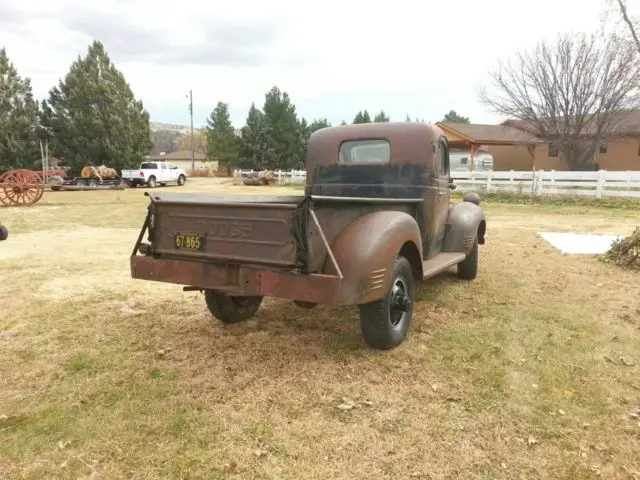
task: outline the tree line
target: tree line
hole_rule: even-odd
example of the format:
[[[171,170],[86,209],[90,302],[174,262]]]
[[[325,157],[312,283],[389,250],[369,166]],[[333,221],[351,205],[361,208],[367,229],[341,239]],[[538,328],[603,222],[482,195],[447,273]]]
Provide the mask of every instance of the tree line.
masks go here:
[[[223,168],[230,169],[234,167],[259,170],[270,168],[287,169],[302,168],[305,160],[308,141],[312,133],[320,129],[333,126],[326,118],[315,119],[309,123],[305,118],[299,117],[288,93],[274,86],[266,93],[264,103],[260,109],[253,102],[249,110],[240,136],[236,135],[230,119],[228,103],[218,102],[208,119],[206,128],[198,134],[195,143],[201,145],[202,150],[210,159],[218,161]],[[357,112],[350,124],[379,123],[390,122],[390,116],[383,110],[372,116],[366,109]],[[469,119],[460,116],[452,110],[444,116],[444,121],[456,121],[469,123]],[[182,146],[190,148],[190,138],[185,138]],[[412,121],[408,114],[404,121]],[[348,125],[344,119],[340,125]],[[415,118],[416,123],[425,121]]]

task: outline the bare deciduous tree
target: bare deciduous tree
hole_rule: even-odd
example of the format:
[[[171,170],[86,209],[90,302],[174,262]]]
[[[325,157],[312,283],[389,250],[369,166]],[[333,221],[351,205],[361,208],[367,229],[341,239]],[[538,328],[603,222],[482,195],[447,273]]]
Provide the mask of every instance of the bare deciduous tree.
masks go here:
[[[479,100],[494,111],[515,120],[520,120],[530,132],[542,139],[554,143],[571,169],[580,169],[593,158],[596,150],[604,140],[612,137],[625,118],[624,112],[639,106],[640,66],[636,52],[628,47],[628,43],[614,35],[604,37],[593,34],[565,34],[559,36],[555,42],[541,42],[530,51],[518,52],[513,60],[499,63],[497,69],[491,73],[492,84],[490,89],[482,88]]]
[[[633,21],[627,7],[625,0],[609,0],[610,4],[615,2],[617,8],[621,16],[623,21],[628,28],[630,34],[634,42],[638,52],[640,53],[640,38],[639,38]]]

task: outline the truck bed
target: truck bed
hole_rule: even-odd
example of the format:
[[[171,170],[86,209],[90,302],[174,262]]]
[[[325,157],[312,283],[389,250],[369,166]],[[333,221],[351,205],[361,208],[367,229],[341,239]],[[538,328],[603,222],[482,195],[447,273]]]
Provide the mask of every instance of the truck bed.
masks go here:
[[[298,255],[300,247],[299,204],[305,198],[301,196],[212,196],[198,194],[174,194],[167,191],[148,194],[151,199],[152,222],[150,232],[154,256],[171,259],[194,259],[224,262],[237,262],[286,268],[294,268],[299,264]]]

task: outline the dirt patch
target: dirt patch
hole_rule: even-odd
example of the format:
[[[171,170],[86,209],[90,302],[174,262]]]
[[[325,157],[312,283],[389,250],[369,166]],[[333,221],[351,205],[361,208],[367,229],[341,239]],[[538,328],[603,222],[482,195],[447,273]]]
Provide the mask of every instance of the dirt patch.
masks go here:
[[[132,249],[138,231],[131,229],[118,229],[87,227],[68,229],[44,229],[26,233],[10,234],[9,238],[2,243],[0,253],[0,261],[32,256],[36,262],[49,265],[65,261],[87,262],[97,264],[104,259],[117,259],[122,260],[122,247],[128,242]]]

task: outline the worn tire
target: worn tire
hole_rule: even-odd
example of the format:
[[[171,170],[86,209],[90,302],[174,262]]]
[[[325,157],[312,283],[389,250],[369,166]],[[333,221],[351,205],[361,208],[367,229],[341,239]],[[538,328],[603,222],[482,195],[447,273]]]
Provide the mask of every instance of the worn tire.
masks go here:
[[[185,184],[186,178],[185,176],[181,174],[178,178],[177,182],[178,186],[183,186]]]
[[[479,254],[478,243],[477,238],[472,248],[463,261],[457,264],[457,273],[459,278],[467,280],[472,280],[476,278],[478,269],[478,264]]]
[[[396,260],[392,273],[391,286],[385,297],[379,300],[360,306],[360,322],[361,332],[366,343],[369,347],[380,350],[387,350],[397,347],[406,339],[411,323],[415,290],[415,282],[410,262],[404,257],[400,256]],[[400,280],[411,302],[407,312],[392,312],[392,301],[394,294],[394,287]]]
[[[226,324],[232,324],[244,321],[250,318],[257,312],[261,305],[263,297],[259,296],[227,296],[211,290],[204,290],[206,304],[211,314],[217,319]]]
[[[0,225],[0,241],[6,240],[8,237],[8,230],[4,225]]]
[[[148,187],[151,188],[155,188],[156,186],[157,185],[155,176],[150,176],[147,182]]]

